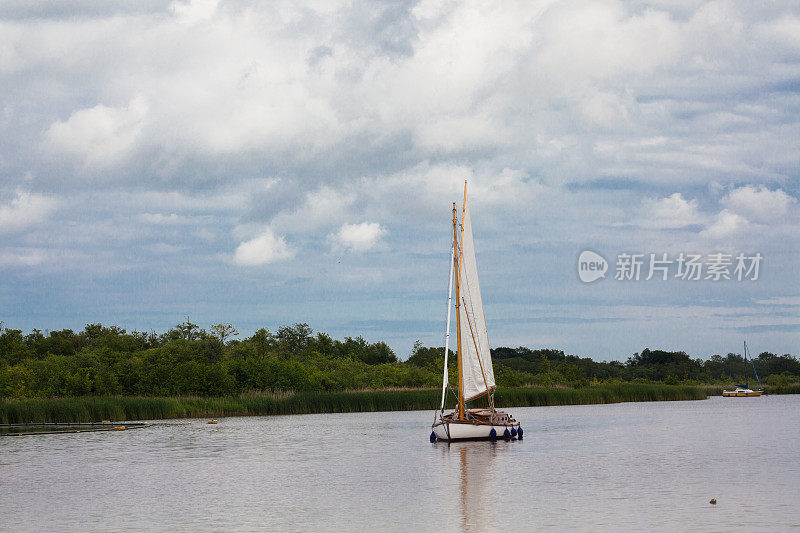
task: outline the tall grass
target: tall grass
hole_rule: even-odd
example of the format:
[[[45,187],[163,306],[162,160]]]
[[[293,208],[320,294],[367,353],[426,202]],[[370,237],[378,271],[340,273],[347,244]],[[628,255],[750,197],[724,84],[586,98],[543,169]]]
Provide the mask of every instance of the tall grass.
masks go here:
[[[673,386],[657,384],[616,384],[585,387],[576,389],[556,388],[523,388],[503,389],[498,391],[495,396],[495,401],[498,405],[519,406],[540,406],[602,404],[625,402],[670,401],[683,400],[699,400],[707,398],[706,391],[699,387],[691,386]]]
[[[276,396],[271,394],[251,393],[233,397],[83,397],[7,400],[0,402],[0,423],[51,422],[94,422],[104,420],[136,420],[232,416],[418,410],[436,409],[440,400],[440,391],[436,389],[400,389],[388,390],[331,392],[309,392]],[[615,384],[593,386],[576,389],[529,387],[499,389],[494,397],[497,407],[544,406],[615,403],[620,402],[706,399],[707,393],[704,387],[651,384]],[[472,403],[473,408],[487,403],[484,398]]]
[[[800,383],[788,383],[786,384],[766,387],[765,390],[770,394],[800,394]]]
[[[51,422],[91,422],[105,420],[135,420],[252,415],[272,415],[431,409],[435,406],[438,392],[434,389],[301,393],[280,397],[264,394],[248,394],[235,397],[124,397],[111,396],[7,400],[0,402],[0,423]]]

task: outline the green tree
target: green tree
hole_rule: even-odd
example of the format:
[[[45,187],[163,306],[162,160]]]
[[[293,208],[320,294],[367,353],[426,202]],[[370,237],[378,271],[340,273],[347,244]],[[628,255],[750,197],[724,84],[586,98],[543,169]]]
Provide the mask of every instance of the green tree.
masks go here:
[[[238,336],[239,333],[234,326],[229,323],[227,324],[220,324],[213,324],[210,329],[212,335],[220,341],[224,345],[227,338],[232,337]]]

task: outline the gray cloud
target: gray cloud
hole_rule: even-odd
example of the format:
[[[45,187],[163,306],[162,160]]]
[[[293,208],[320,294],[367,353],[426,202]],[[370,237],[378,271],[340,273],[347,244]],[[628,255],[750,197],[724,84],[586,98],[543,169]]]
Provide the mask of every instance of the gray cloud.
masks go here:
[[[167,13],[173,0],[143,0],[135,2],[129,2],[122,0],[77,0],[69,2],[32,2],[24,0],[6,0],[0,7],[0,19],[9,20],[26,20],[37,19],[56,20],[68,18],[100,18],[114,16],[130,16],[148,14]]]

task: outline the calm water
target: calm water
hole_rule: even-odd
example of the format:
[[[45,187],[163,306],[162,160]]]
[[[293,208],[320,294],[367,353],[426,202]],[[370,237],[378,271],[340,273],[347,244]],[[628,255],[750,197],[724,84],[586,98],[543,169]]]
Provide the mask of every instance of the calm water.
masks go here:
[[[433,412],[415,412],[227,418],[212,426],[198,420],[161,421],[149,428],[132,431],[0,438],[0,529],[11,531],[232,530],[251,531],[376,530],[471,531],[552,529],[725,531],[735,528],[779,531],[800,528],[800,395],[759,398],[512,409],[526,431],[522,442],[428,443]]]

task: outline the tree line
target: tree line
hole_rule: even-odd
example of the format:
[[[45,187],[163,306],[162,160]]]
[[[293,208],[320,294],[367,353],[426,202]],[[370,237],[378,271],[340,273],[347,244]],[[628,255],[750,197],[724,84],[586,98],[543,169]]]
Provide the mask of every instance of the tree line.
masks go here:
[[[45,334],[35,328],[30,334],[0,325],[0,398],[58,397],[95,395],[144,396],[229,396],[251,391],[329,391],[440,386],[444,349],[416,343],[409,358],[402,362],[385,342],[368,342],[361,337],[338,340],[303,323],[278,328],[274,334],[264,327],[243,340],[231,324],[214,324],[207,331],[188,320],[163,333],[133,331],[89,323],[80,333],[66,329]],[[585,386],[593,382],[649,381],[711,383],[753,382],[751,371],[739,354],[715,355],[707,360],[693,359],[685,353],[646,349],[622,361],[598,362],[556,350],[500,347],[492,350],[496,381],[499,386],[551,385]],[[800,381],[800,361],[788,354],[779,356],[764,351],[754,361],[763,382],[779,385]],[[456,357],[451,353],[449,364],[451,375],[455,375]]]

